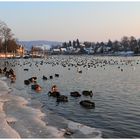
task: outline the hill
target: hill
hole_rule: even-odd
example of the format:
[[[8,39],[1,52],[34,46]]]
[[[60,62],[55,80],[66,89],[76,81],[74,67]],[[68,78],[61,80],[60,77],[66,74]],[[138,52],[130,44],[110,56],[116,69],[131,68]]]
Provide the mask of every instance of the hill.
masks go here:
[[[19,41],[17,42],[25,47],[25,49],[30,50],[32,46],[45,46],[46,49],[48,49],[52,47],[57,45],[61,45],[63,43],[61,42],[55,41],[51,41],[39,40],[36,40],[32,41]]]

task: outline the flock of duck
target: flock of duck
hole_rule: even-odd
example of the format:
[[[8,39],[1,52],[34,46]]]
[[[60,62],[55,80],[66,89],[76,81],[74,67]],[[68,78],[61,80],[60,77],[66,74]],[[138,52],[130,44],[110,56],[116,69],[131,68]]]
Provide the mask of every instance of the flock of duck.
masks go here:
[[[100,67],[104,69],[105,70],[107,65],[113,65],[117,66],[118,69],[123,72],[124,71],[123,66],[125,65],[134,66],[135,64],[139,64],[139,60],[129,59],[117,59],[109,58],[111,59],[100,58],[90,57],[92,58],[86,57],[74,57],[70,56],[64,57],[59,56],[57,57],[50,57],[47,59],[42,60],[38,60],[34,61],[35,62],[35,66],[40,70],[40,66],[49,64],[50,65],[53,67],[59,65],[70,70],[71,70],[72,67],[76,67],[78,73],[82,73],[83,68],[88,69],[92,68],[96,68]],[[4,73],[6,77],[10,78],[12,84],[13,83],[14,83],[16,79],[16,75],[13,69],[11,69],[17,65],[22,66],[24,66],[29,65],[29,69],[24,67],[23,71],[29,71],[31,66],[33,65],[33,61],[28,60],[24,60],[22,64],[21,63],[19,60],[14,60],[12,61],[6,61],[4,65],[12,67],[9,71],[7,67],[4,67],[4,69],[0,69],[0,74]],[[61,95],[56,85],[53,85],[51,89],[48,94],[50,96],[55,97],[57,102],[68,102],[68,97],[64,95]],[[38,77],[34,76],[24,80],[24,84],[26,85],[30,85],[31,83],[31,89],[37,92],[39,92],[43,89],[41,87],[37,82],[37,78]],[[89,90],[83,90],[81,94],[77,91],[74,91],[70,92],[70,96],[77,98],[82,96],[80,95],[93,97],[93,92]],[[89,108],[93,108],[95,107],[95,103],[93,101],[87,100],[83,100],[78,103],[84,107]],[[42,75],[42,79],[44,80],[53,79],[53,77],[59,77],[59,75],[60,74],[56,73],[55,74],[48,77],[47,77],[44,75]]]
[[[12,68],[9,70],[8,71],[7,67],[3,67],[5,68],[3,69],[0,68],[0,74],[6,74],[4,75],[8,78],[10,78],[12,84],[13,83],[14,83],[16,79],[16,75],[13,69]]]
[[[50,96],[56,98],[56,102],[68,102],[68,96],[64,95],[60,95],[62,94],[58,91],[58,87],[55,85],[53,85],[51,89],[52,90],[48,92],[48,96]],[[37,92],[40,92],[42,90],[40,85],[37,82],[37,77],[32,77],[26,80],[24,80],[24,84],[26,85],[30,85],[31,83],[31,89]],[[95,107],[95,103],[89,100],[81,100],[79,104],[84,107],[89,108],[93,108]],[[82,90],[82,95],[91,97],[92,99],[93,93],[92,91],[84,90],[83,92]],[[78,91],[77,91],[72,91],[74,92],[70,92],[70,96],[77,98],[82,96],[81,95]],[[44,80],[48,80],[48,78],[47,77],[43,75],[42,79]],[[55,74],[55,77],[59,77],[59,74]],[[49,76],[50,79],[54,78],[52,77],[54,76]]]

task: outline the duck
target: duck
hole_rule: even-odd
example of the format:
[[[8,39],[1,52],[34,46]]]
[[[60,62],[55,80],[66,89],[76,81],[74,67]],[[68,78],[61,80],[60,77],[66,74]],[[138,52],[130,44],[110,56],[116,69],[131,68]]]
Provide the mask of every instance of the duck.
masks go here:
[[[37,77],[32,77],[28,79],[29,81],[33,83],[34,82],[37,80]]]
[[[58,96],[56,101],[59,102],[68,102],[68,97],[64,95],[59,95],[61,96]]]
[[[11,75],[10,80],[11,78],[11,83],[15,83],[16,79],[16,75]]]
[[[49,96],[56,97],[60,96],[60,93],[56,91],[52,92],[53,91],[49,91],[48,94]]]
[[[53,79],[53,76],[50,76],[50,79]]]
[[[38,84],[33,84],[35,85],[31,85],[31,89],[34,90],[38,92],[42,90],[40,85]]]
[[[42,77],[43,80],[47,80],[47,77],[43,75],[43,79]]]
[[[59,74],[55,74],[55,77],[59,77]]]
[[[25,68],[24,71],[28,71],[30,69]]]
[[[82,102],[81,100],[79,104],[84,107],[90,109],[95,108],[95,103],[89,100],[82,100]]]
[[[31,84],[30,83],[30,81],[28,80],[24,80],[24,84],[27,85]]]
[[[91,91],[85,90],[81,93],[85,96],[89,96],[92,97],[93,96],[93,92]]]
[[[0,74],[2,74],[2,69],[0,67]]]
[[[81,95],[79,92],[75,91],[74,92],[70,92],[70,95],[73,97],[80,97]]]

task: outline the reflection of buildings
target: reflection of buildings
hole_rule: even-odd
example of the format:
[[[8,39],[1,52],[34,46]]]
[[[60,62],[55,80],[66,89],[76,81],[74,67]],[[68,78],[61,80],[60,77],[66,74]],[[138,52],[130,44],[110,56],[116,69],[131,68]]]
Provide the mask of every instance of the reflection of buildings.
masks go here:
[[[40,44],[42,45],[37,45],[32,47],[31,50],[30,55],[32,55],[32,57],[44,57],[48,55],[48,51],[50,48],[50,46],[45,44]]]
[[[23,46],[21,45],[19,45],[18,49],[16,51],[16,56],[21,56],[22,58],[25,52],[25,50]]]

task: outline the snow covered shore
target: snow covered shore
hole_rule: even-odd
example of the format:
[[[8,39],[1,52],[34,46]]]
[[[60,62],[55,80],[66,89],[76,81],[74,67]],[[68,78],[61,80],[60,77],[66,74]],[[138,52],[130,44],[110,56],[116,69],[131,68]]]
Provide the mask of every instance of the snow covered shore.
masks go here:
[[[27,98],[27,95],[21,96],[22,92],[20,93],[14,89],[10,89],[7,85],[5,81],[0,80],[0,125],[1,123],[0,132],[0,138],[63,138],[67,137],[72,138],[100,138],[102,133],[98,130],[94,128],[89,127],[82,124],[70,121],[58,116],[50,111],[45,115],[41,110],[41,108],[38,108],[29,106],[29,102],[30,98]],[[3,79],[5,78],[0,78]]]
[[[10,92],[8,86],[2,81],[0,81],[0,125],[1,123],[0,132],[0,138],[53,138],[63,138],[64,132],[59,130],[55,127],[50,126],[46,125],[47,124],[40,119],[45,115],[38,109],[35,109],[27,106],[28,102],[22,97],[10,94],[13,92]]]

